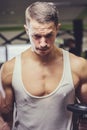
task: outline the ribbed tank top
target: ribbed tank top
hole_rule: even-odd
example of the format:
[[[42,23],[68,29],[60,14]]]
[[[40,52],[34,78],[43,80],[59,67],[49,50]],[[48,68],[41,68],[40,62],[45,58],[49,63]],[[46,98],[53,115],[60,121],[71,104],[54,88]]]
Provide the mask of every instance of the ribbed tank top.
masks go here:
[[[75,93],[72,77],[70,64],[69,55],[68,51],[63,50],[63,74],[61,79],[60,82],[57,87],[53,92],[46,96],[38,97],[40,96],[34,96],[29,93],[25,88],[23,83],[22,80],[21,69],[22,71],[21,62],[21,55],[17,56],[15,62],[14,72],[13,73],[12,84],[14,91],[15,95],[14,114],[13,125],[13,129],[11,130],[71,130],[73,129],[72,122],[72,113],[68,111],[67,110],[67,105],[71,103],[74,103]]]

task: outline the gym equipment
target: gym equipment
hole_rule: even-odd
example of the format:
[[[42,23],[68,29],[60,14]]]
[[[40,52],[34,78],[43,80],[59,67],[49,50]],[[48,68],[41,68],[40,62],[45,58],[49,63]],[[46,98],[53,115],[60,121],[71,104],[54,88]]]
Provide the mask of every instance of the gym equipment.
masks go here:
[[[76,119],[77,123],[76,121],[77,127],[73,129],[75,130],[87,130],[87,105],[79,103],[75,103],[77,104],[68,104],[67,106],[67,110],[71,111],[71,113],[72,111],[75,116],[76,114],[77,121]]]

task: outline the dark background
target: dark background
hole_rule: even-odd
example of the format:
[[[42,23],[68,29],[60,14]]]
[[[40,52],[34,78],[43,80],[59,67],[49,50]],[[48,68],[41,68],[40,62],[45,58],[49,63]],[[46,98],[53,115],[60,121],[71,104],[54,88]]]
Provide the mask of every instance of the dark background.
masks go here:
[[[37,1],[35,0],[0,0],[0,25],[6,24],[4,25],[13,24],[23,24],[25,22],[24,17],[24,13],[27,6],[33,2]],[[53,2],[57,5],[57,6],[59,10],[60,14],[60,21],[64,22],[65,23],[71,23],[73,19],[77,19],[80,18],[84,20],[84,24],[86,24],[87,16],[87,0],[48,0],[46,1]],[[46,0],[41,0],[41,1],[45,1]]]

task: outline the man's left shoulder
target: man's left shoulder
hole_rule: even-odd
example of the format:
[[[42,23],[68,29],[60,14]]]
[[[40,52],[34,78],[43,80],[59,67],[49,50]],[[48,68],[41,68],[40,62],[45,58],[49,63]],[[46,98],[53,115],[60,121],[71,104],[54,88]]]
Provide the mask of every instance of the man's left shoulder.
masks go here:
[[[76,56],[76,55],[70,53],[70,61],[71,59],[72,63],[76,63],[76,65],[81,65],[79,66],[85,67],[86,64],[87,66],[87,60],[84,58],[80,56]]]
[[[71,54],[70,53],[70,58],[71,66],[73,69],[74,70],[81,75],[82,74],[87,74],[87,60],[85,58],[81,57]]]

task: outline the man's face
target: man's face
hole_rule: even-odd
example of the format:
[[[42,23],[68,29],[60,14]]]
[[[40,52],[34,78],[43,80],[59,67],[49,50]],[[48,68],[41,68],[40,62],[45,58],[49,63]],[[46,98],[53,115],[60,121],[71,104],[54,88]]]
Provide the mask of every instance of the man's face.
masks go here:
[[[37,21],[33,20],[31,20],[29,25],[27,25],[29,38],[31,43],[32,50],[39,55],[43,56],[48,54],[49,53],[50,53],[54,46],[55,41],[57,33],[57,28],[53,22],[51,22],[44,24],[38,23]]]

